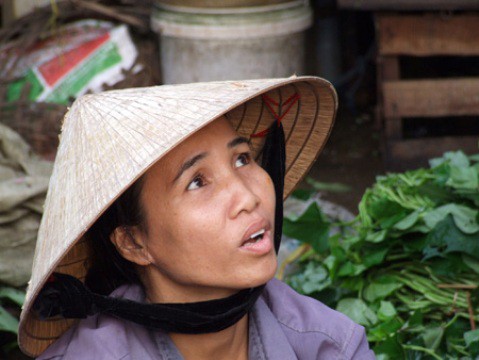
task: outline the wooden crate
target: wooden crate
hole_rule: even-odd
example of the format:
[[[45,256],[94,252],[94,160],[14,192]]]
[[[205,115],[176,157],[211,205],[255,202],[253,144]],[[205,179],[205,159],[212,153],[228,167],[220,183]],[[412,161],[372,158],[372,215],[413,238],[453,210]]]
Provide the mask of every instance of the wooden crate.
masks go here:
[[[412,163],[424,163],[427,159],[440,155],[445,151],[461,149],[470,153],[478,152],[478,144],[479,136],[470,134],[462,136],[448,136],[407,139],[402,132],[405,119],[418,117],[425,118],[434,126],[434,120],[446,116],[454,121],[454,117],[467,116],[478,117],[472,121],[479,121],[479,77],[462,76],[450,78],[418,78],[410,79],[404,78],[400,64],[400,56],[414,56],[425,62],[432,56],[457,56],[464,57],[479,56],[479,15],[466,13],[450,15],[428,13],[419,15],[378,13],[375,17],[378,48],[377,68],[378,72],[378,118],[383,126],[385,159],[392,168],[400,168]]]
[[[385,10],[399,11],[424,10],[478,10],[479,5],[477,0],[337,0],[337,3],[340,8],[358,10],[374,10],[372,11]]]

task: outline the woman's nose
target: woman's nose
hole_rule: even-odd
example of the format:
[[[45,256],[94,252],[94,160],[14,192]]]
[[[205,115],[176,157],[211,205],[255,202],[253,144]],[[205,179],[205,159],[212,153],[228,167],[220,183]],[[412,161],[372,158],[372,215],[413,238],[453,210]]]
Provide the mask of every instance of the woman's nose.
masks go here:
[[[260,197],[256,194],[257,189],[254,189],[253,183],[250,181],[253,179],[247,179],[237,174],[230,177],[230,183],[228,187],[228,191],[230,192],[231,196],[230,198],[231,202],[230,214],[233,219],[243,212],[249,213],[253,211],[258,206],[260,202]]]

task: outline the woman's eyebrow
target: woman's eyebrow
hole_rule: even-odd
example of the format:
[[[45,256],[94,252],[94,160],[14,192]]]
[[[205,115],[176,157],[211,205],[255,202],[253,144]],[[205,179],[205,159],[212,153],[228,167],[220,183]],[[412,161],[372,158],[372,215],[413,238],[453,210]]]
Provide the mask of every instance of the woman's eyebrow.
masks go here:
[[[173,180],[173,183],[177,181],[182,175],[185,171],[192,167],[199,161],[207,156],[208,154],[207,152],[203,152],[194,156],[194,157],[184,162]],[[239,136],[227,143],[227,147],[229,148],[233,148],[241,144],[245,143],[249,144],[249,140],[247,138]]]
[[[238,136],[240,137],[237,137],[228,143],[227,146],[228,148],[232,148],[240,144],[246,143],[249,144],[249,140],[245,137],[244,137]]]
[[[181,176],[184,172],[193,166],[199,161],[207,156],[208,155],[207,151],[202,153],[198,154],[183,163],[177,174],[173,180],[173,183],[177,181]]]

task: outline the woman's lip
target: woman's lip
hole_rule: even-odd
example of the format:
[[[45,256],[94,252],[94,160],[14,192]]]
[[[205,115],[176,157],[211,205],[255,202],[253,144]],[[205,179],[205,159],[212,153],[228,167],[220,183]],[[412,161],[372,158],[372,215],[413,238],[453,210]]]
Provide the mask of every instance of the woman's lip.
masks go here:
[[[246,242],[250,241],[251,236],[256,233],[263,229],[266,231],[270,230],[271,227],[269,222],[265,219],[260,219],[251,224],[246,230],[242,239],[241,246],[245,244]]]
[[[240,247],[240,249],[260,255],[266,254],[270,252],[272,249],[271,231],[270,230],[266,230],[261,239],[255,242],[244,242]]]

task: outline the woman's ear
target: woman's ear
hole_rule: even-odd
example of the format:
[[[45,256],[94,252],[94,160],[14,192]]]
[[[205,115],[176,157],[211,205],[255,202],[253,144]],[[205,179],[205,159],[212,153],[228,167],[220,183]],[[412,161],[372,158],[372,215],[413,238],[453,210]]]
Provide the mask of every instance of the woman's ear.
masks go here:
[[[142,231],[136,227],[128,227],[122,226],[116,228],[110,236],[110,240],[113,244],[121,256],[127,260],[141,266],[146,266],[151,263]]]

